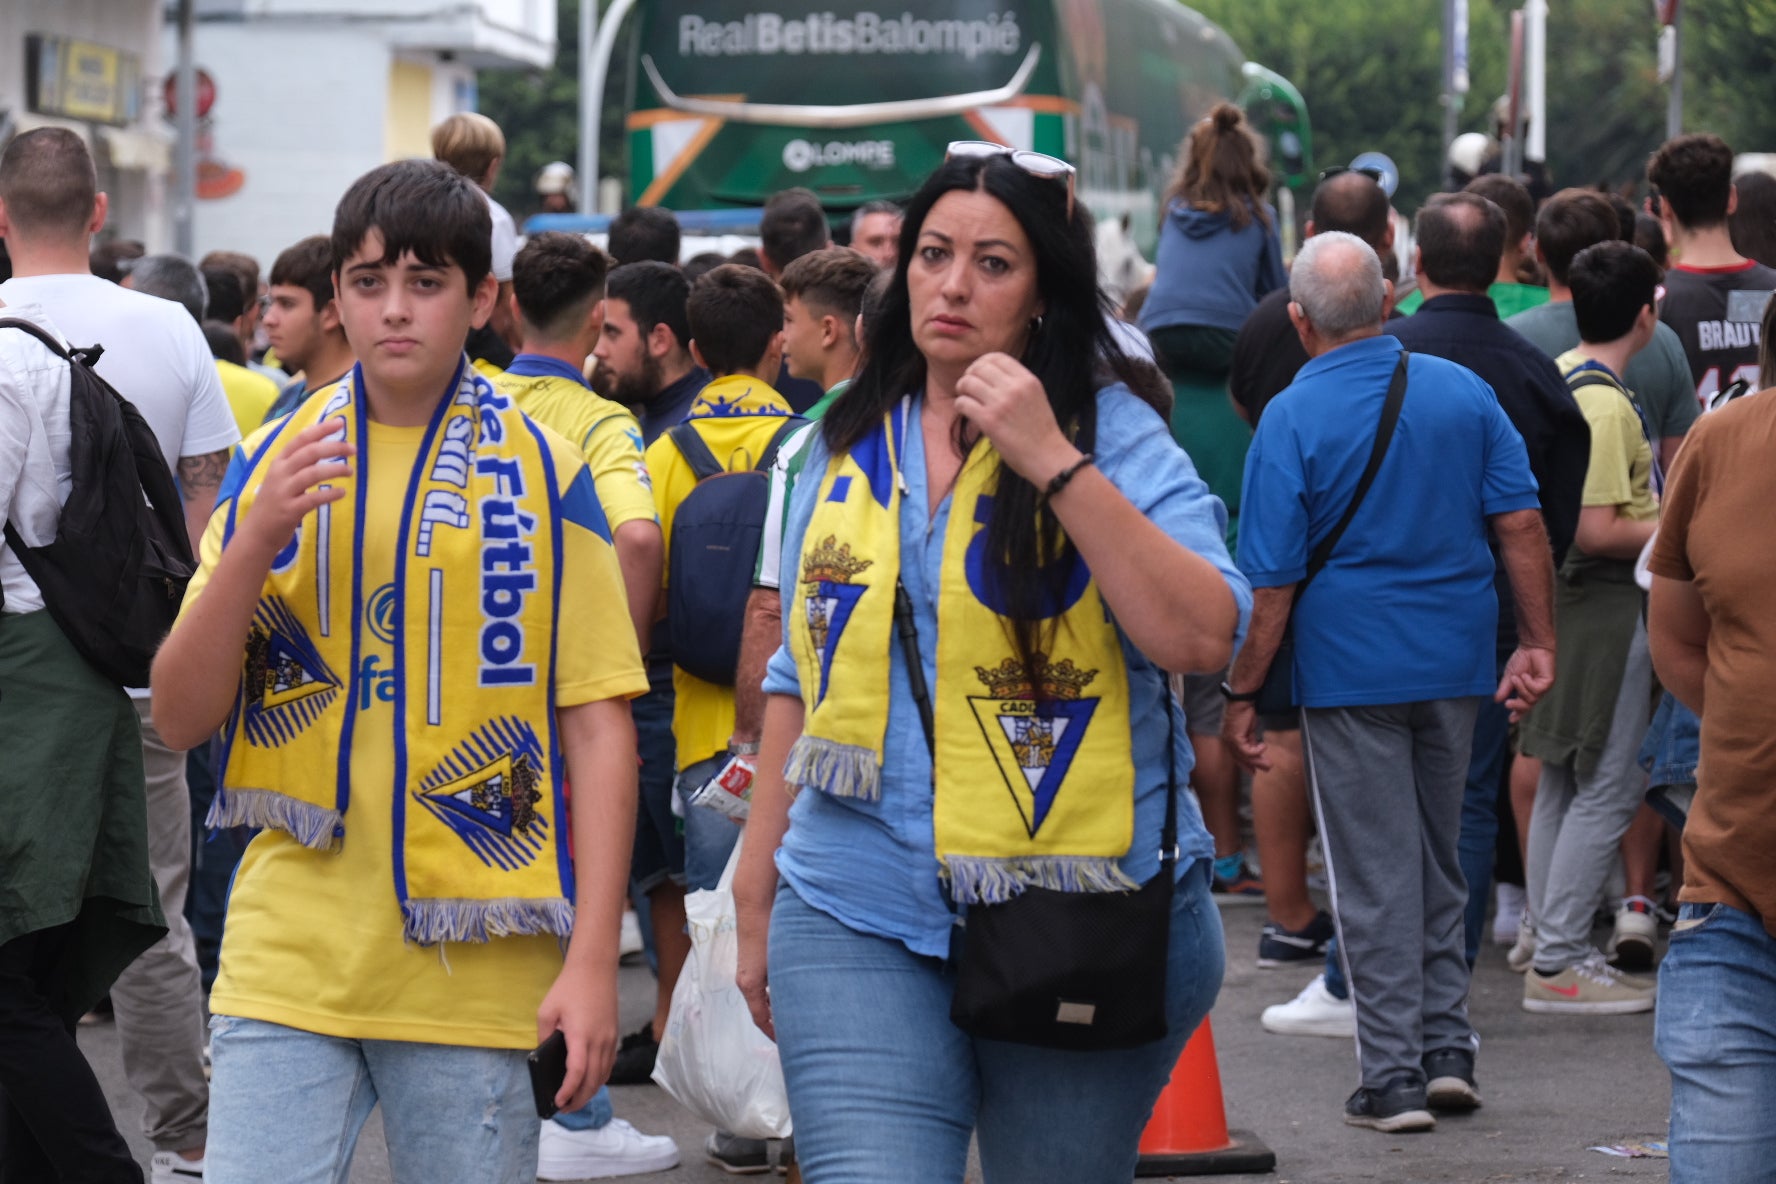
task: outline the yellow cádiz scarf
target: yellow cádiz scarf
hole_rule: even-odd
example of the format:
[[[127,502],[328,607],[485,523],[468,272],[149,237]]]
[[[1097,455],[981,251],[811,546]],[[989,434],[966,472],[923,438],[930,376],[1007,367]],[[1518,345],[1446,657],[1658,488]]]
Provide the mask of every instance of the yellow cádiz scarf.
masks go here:
[[[1136,888],[1117,865],[1132,843],[1134,775],[1127,673],[1118,635],[1083,559],[1078,561],[1052,626],[1052,653],[1039,654],[1028,672],[1018,661],[1007,618],[993,607],[984,532],[1000,462],[989,442],[974,447],[957,478],[944,545],[937,615],[934,824],[936,854],[955,901],[994,904],[1033,886],[1069,891],[1118,891]],[[787,780],[837,796],[876,801],[880,795],[894,635],[894,596],[900,568],[900,497],[897,448],[907,417],[905,401],[850,452],[832,459],[821,484],[801,555],[789,641],[801,679],[806,725],[785,766]]]
[[[309,425],[328,420],[359,447],[342,499],[312,511],[274,562],[252,622],[236,705],[224,733],[225,773],[207,825],[272,827],[317,850],[336,850],[346,838],[353,743],[393,743],[395,783],[372,792],[392,797],[394,884],[409,941],[481,941],[508,934],[571,934],[574,892],[553,701],[555,631],[563,514],[609,540],[596,500],[574,484],[566,500],[550,444],[507,398],[464,364],[428,427],[401,506],[393,602],[367,623],[358,541],[363,535],[369,455],[361,370],[308,400],[238,461],[225,483],[225,547],[281,448]],[[358,697],[349,690],[367,626],[391,635],[397,671],[392,737],[358,736]]]

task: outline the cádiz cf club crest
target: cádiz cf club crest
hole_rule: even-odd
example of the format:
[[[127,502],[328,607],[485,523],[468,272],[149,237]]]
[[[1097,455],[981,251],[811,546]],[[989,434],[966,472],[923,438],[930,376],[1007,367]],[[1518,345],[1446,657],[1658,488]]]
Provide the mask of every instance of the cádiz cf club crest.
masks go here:
[[[537,813],[545,767],[542,747],[529,725],[513,717],[500,717],[462,741],[422,782],[413,797],[462,840],[485,864],[509,871],[529,865],[543,850],[548,821]]]
[[[336,697],[342,685],[313,644],[305,628],[279,597],[266,597],[258,605],[248,634],[242,686],[242,722],[248,742],[258,747],[279,747],[308,727]]]
[[[1051,666],[1046,653],[1033,654],[1030,673],[1012,657],[995,669],[976,667],[974,672],[990,694],[968,698],[982,733],[1032,839],[1036,836],[1052,807],[1101,699],[1083,696],[1082,691],[1099,675],[1097,670],[1079,670],[1069,658]],[[1034,691],[1040,686],[1043,699],[1038,702]]]
[[[804,587],[804,608],[814,646],[820,660],[820,683],[815,704],[822,702],[827,692],[833,656],[858,602],[869,586],[852,583],[853,578],[871,566],[874,561],[852,557],[849,544],[838,546],[835,535],[828,535],[817,547],[804,553],[801,581]]]

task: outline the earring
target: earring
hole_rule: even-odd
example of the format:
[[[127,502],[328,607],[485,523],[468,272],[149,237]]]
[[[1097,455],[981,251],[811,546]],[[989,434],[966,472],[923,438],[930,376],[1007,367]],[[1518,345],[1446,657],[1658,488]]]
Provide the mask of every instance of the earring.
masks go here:
[[[1030,328],[1032,335],[1040,334],[1042,330],[1044,321],[1042,314],[1037,314],[1032,320]]]

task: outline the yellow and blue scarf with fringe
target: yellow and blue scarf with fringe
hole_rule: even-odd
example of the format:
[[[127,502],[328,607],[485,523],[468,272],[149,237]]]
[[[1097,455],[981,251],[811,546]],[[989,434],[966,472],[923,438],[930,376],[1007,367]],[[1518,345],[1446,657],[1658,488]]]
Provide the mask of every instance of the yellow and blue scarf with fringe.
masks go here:
[[[399,672],[393,706],[393,875],[407,939],[417,942],[479,941],[510,934],[572,933],[574,887],[553,696],[556,623],[564,520],[611,539],[587,473],[558,472],[551,444],[511,401],[465,364],[429,424],[401,506],[393,605],[386,616]],[[342,499],[312,511],[274,562],[251,625],[236,705],[224,733],[224,777],[207,825],[273,827],[315,850],[336,850],[346,838],[358,704],[345,676],[359,665],[367,590],[356,549],[363,535],[369,455],[361,371],[355,368],[340,384],[317,393],[240,456],[224,484],[225,545],[256,496],[270,462],[301,429],[326,420],[359,447]]]
[[[1077,558],[1063,598],[1047,622],[1053,641],[1026,669],[1018,660],[1007,617],[995,604],[984,531],[1001,462],[989,443],[981,440],[965,460],[953,491],[938,600],[935,692],[934,825],[936,854],[955,901],[996,904],[1031,886],[1068,891],[1125,891],[1137,887],[1119,868],[1132,843],[1134,781],[1128,678],[1118,634],[1084,561]],[[804,730],[787,760],[786,779],[836,796],[875,801],[880,797],[894,635],[894,597],[901,564],[899,455],[908,414],[903,400],[866,439],[828,464],[800,554],[789,633],[806,711]]]

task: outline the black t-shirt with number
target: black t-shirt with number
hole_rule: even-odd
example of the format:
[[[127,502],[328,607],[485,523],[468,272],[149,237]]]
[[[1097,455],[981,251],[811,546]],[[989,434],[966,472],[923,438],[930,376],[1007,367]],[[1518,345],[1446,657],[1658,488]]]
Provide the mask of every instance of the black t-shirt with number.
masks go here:
[[[1776,287],[1776,270],[1748,260],[1743,264],[1726,268],[1692,269],[1674,265],[1664,277],[1665,293],[1659,316],[1678,333],[1690,366],[1698,400],[1705,406],[1710,396],[1739,377],[1747,378],[1755,390],[1758,384],[1759,326],[1767,303]]]

